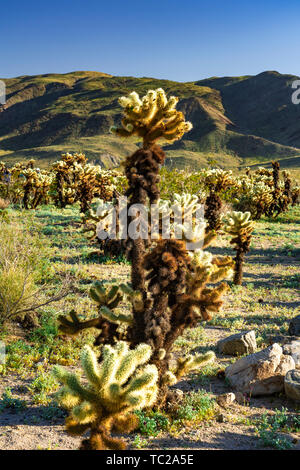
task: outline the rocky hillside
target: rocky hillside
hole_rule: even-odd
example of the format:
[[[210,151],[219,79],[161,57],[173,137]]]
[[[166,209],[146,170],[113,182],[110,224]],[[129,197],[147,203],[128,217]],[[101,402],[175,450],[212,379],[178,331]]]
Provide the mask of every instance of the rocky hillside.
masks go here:
[[[300,106],[293,105],[291,99],[292,91],[291,84],[297,77],[271,72],[265,72],[255,76],[214,78],[193,82],[183,83],[149,78],[115,77],[100,72],[75,72],[66,74],[51,74],[35,76],[25,76],[4,80],[7,88],[7,103],[0,113],[0,159],[13,161],[31,157],[41,159],[41,165],[57,159],[61,152],[72,151],[83,151],[93,160],[107,166],[117,166],[122,158],[136,148],[136,141],[123,141],[109,134],[109,127],[120,120],[120,108],[117,101],[119,96],[134,90],[142,94],[150,88],[162,87],[170,94],[175,94],[181,98],[179,106],[194,125],[193,130],[182,140],[166,147],[168,154],[167,164],[179,167],[186,166],[197,169],[212,160],[225,167],[230,167],[267,162],[275,158],[289,166],[290,162],[296,167],[300,167]]]

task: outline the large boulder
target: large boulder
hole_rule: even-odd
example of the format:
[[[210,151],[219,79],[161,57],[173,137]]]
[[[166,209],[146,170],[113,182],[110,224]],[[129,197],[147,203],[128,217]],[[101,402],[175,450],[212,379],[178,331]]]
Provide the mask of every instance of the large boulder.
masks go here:
[[[265,395],[270,395],[277,392],[282,392],[284,389],[284,377],[288,371],[295,368],[295,363],[292,357],[284,354],[281,346],[276,343],[267,348],[254,354],[242,358],[238,360],[233,364],[227,367],[225,371],[225,376],[233,388],[238,391],[254,396]]]
[[[285,392],[288,397],[294,400],[299,401],[300,401],[300,371],[298,370],[291,370],[289,371],[288,371],[285,377],[284,384]]]
[[[257,346],[256,342],[255,331],[251,330],[252,331],[237,333],[239,334],[234,334],[224,339],[218,341],[217,346],[218,351],[223,354],[230,355],[240,355],[254,353],[256,350]]]
[[[295,317],[290,321],[289,327],[289,331],[288,329],[290,335],[293,336],[300,336],[300,315],[299,315]]]

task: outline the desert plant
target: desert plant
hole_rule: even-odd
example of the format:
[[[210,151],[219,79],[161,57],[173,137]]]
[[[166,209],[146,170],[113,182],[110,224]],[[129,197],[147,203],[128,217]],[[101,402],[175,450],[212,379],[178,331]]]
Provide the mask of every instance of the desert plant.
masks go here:
[[[72,435],[81,435],[90,429],[90,438],[82,441],[81,448],[87,450],[123,449],[127,446],[123,440],[110,436],[113,430],[129,432],[138,426],[138,419],[132,412],[153,405],[156,399],[158,374],[155,366],[151,364],[145,365],[151,357],[151,347],[145,344],[140,344],[134,349],[130,350],[125,342],[118,342],[115,348],[105,344],[102,351],[100,365],[92,350],[87,345],[83,350],[81,358],[82,367],[88,381],[88,385],[82,385],[77,375],[69,372],[58,366],[54,368],[55,377],[64,385],[57,396],[59,402],[71,412],[66,421],[67,431]]]
[[[74,311],[71,320],[60,317],[62,332],[75,334],[86,327],[95,326],[102,330],[96,342],[113,343],[120,340],[120,334],[134,347],[141,343],[145,343],[151,346],[152,352],[150,362],[155,365],[158,371],[158,406],[163,407],[170,394],[168,387],[190,371],[200,367],[214,359],[214,353],[179,358],[171,371],[169,365],[173,343],[183,332],[186,327],[192,327],[202,320],[210,320],[212,312],[218,312],[222,305],[222,297],[229,285],[221,281],[232,274],[233,262],[230,257],[215,257],[203,250],[213,240],[213,234],[205,233],[205,223],[189,233],[184,229],[182,240],[176,238],[152,240],[126,238],[127,257],[131,262],[131,285],[112,284],[110,287],[99,282],[91,293],[92,298],[99,304],[99,317],[85,322],[80,322]],[[177,98],[167,98],[163,90],[150,91],[142,100],[135,92],[120,99],[125,115],[122,121],[122,128],[113,130],[117,135],[124,136],[138,135],[143,138],[143,147],[127,158],[124,165],[128,183],[127,197],[129,201],[129,209],[134,204],[140,204],[146,207],[159,201],[159,169],[165,158],[164,152],[155,142],[160,138],[174,140],[179,138],[192,127],[190,123],[185,123],[183,114],[175,110]],[[120,302],[125,296],[132,306],[131,311],[125,314],[118,309]],[[189,252],[186,245],[187,239],[199,245],[195,251]],[[135,216],[128,216],[128,223],[135,220]]]
[[[250,247],[252,232],[254,228],[253,223],[250,219],[251,215],[250,212],[236,212],[234,211],[227,214],[224,219],[224,228],[225,232],[229,234],[233,237],[230,242],[235,248],[236,252],[235,263],[234,284],[238,285],[242,284],[244,256],[249,251]]]
[[[28,226],[26,230],[16,223],[12,223],[0,222],[1,240],[0,263],[0,322],[3,324],[9,321],[19,321],[25,325],[32,326],[37,326],[37,318],[35,311],[42,306],[57,300],[59,300],[67,294],[68,288],[66,284],[59,293],[45,298],[46,291],[45,286],[38,286],[43,266],[47,257],[47,250],[45,244],[46,240],[41,240],[38,234],[34,235]]]
[[[232,171],[228,171],[220,169],[212,169],[205,172],[204,177],[204,181],[205,187],[209,192],[205,202],[205,218],[207,221],[207,231],[218,231],[221,226],[221,220],[222,202],[221,195],[224,195],[227,190],[235,185],[234,180],[232,176]]]
[[[235,178],[236,191],[234,188],[232,197],[234,208],[240,211],[250,211],[252,219],[257,220],[264,215],[268,217],[276,217],[283,212],[287,211],[291,205],[296,205],[300,192],[296,181],[293,186],[289,173],[286,171],[282,171],[283,181],[280,177],[280,167],[278,162],[272,162],[272,170],[267,168],[261,167],[251,173],[249,169],[246,169],[246,174]]]
[[[111,200],[113,196],[114,185],[112,176],[106,170],[102,171],[99,166],[95,166],[88,163],[84,154],[71,154],[67,153],[62,155],[61,159],[52,165],[52,171],[54,175],[54,182],[52,186],[52,192],[55,204],[59,207],[63,208],[70,204],[72,205],[78,201],[80,202],[80,208],[83,213],[87,212],[90,207],[94,197],[100,197],[106,200]]]
[[[18,177],[24,179],[23,186],[23,205],[25,209],[36,209],[39,204],[49,202],[49,197],[48,193],[52,182],[52,176],[47,171],[43,170],[29,168],[23,171]]]

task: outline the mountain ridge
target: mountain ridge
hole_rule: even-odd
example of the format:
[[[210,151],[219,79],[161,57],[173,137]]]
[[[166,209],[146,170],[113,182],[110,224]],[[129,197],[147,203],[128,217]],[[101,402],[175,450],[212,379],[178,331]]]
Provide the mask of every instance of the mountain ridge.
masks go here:
[[[299,77],[268,71],[254,76],[230,77],[213,77],[193,82],[179,82],[152,78],[118,77],[100,72],[77,71],[64,74],[45,74],[4,79],[7,91],[6,107],[0,113],[0,159],[13,162],[19,159],[32,157],[41,160],[41,166],[59,158],[60,152],[83,151],[92,160],[106,167],[118,165],[122,159],[137,147],[137,142],[133,139],[126,141],[109,134],[110,126],[121,121],[121,112],[117,98],[134,90],[141,94],[152,88],[164,88],[169,95],[174,94],[180,98],[178,108],[184,112],[187,120],[192,121],[194,128],[180,141],[164,147],[168,150],[167,164],[181,168],[188,166],[192,169],[200,168],[215,159],[220,165],[228,168],[266,162],[275,158],[294,162],[295,166],[300,167],[300,106],[294,105],[291,100],[293,90],[290,84]]]

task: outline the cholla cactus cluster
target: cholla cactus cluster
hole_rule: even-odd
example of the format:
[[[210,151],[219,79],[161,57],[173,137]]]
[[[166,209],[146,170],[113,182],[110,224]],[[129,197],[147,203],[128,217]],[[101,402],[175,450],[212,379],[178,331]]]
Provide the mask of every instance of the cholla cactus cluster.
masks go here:
[[[88,384],[84,386],[76,374],[67,371],[63,368],[58,366],[54,367],[54,375],[63,385],[57,396],[60,403],[69,410],[70,414],[66,421],[67,431],[72,435],[81,435],[90,430],[90,438],[82,440],[81,449],[88,450],[123,449],[127,446],[124,441],[111,435],[112,430],[127,432],[134,429],[138,423],[137,417],[131,412],[146,407],[151,407],[155,402],[157,395],[157,387],[158,373],[154,364],[145,365],[151,357],[151,347],[145,344],[140,344],[134,349],[129,350],[128,344],[121,341],[114,347],[107,345],[102,348],[101,360],[99,364],[93,350],[87,346],[82,350],[81,362]]]
[[[235,186],[235,179],[233,176],[232,170],[225,170],[219,168],[215,169],[205,170],[203,174],[204,182],[205,186],[210,190],[214,190],[218,193],[226,191],[229,188]]]
[[[242,176],[237,182],[238,187],[237,191],[235,195],[234,204],[235,208],[242,210],[247,209],[251,214],[254,220],[258,220],[263,214],[267,214],[272,203],[273,198],[272,195],[272,189],[269,184],[266,183],[270,181],[264,176],[260,176],[254,180],[248,176]]]
[[[236,253],[235,262],[235,266],[234,283],[238,285],[242,284],[243,269],[244,255],[249,251],[250,247],[251,238],[254,227],[253,222],[250,218],[251,216],[250,212],[237,212],[233,211],[226,215],[224,219],[224,228],[225,232],[232,236],[230,243],[235,246]]]
[[[99,197],[105,200],[111,200],[117,187],[122,187],[124,181],[124,177],[115,171],[104,170],[97,166],[92,165],[88,163],[84,154],[63,154],[61,159],[53,164],[50,171],[42,169],[36,168],[34,159],[27,162],[20,162],[8,170],[4,162],[0,162],[0,197],[6,198],[15,203],[20,203],[27,209],[35,209],[38,205],[47,203],[52,201],[59,207],[63,208],[80,201],[80,209],[83,213],[87,212],[94,198]]]
[[[62,207],[80,201],[81,210],[84,214],[88,210],[92,201],[96,196],[101,197],[106,200],[112,199],[114,187],[111,183],[111,177],[105,172],[103,173],[100,168],[87,163],[87,159],[84,154],[64,154],[59,162],[53,163],[52,170],[55,176],[54,190],[56,204]]]
[[[276,217],[281,213],[287,211],[290,206],[298,203],[300,193],[297,181],[293,186],[291,181],[290,174],[286,171],[282,171],[282,180],[280,173],[280,167],[278,162],[272,162],[272,169],[260,167],[252,173],[248,168],[245,175],[236,178],[236,188],[233,192],[234,206],[237,210],[250,211],[251,215],[254,220],[260,219],[262,215],[270,217]]]
[[[160,138],[170,141],[178,140],[187,132],[192,128],[192,123],[186,122],[182,112],[176,110],[176,106],[178,102],[178,98],[174,96],[168,98],[163,89],[159,88],[155,90],[149,90],[146,95],[141,98],[136,92],[129,93],[129,96],[124,96],[119,99],[120,104],[124,110],[124,116],[122,120],[122,128],[112,127],[111,131],[122,137],[128,137],[135,135],[142,138],[145,146],[151,145]]]

